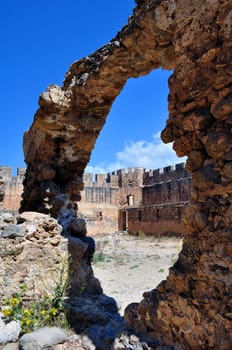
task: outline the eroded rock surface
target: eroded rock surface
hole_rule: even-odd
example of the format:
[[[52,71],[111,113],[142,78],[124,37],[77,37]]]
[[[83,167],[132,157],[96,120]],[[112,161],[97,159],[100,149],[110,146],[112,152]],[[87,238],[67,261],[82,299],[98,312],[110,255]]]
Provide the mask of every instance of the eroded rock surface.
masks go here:
[[[71,327],[82,336],[61,340],[65,349],[86,349],[91,350],[95,349],[108,350],[116,337],[125,327],[124,321],[118,310],[118,306],[113,298],[103,294],[99,281],[94,277],[91,262],[95,249],[91,237],[65,237],[61,235],[62,228],[55,219],[46,214],[31,212],[26,212],[15,216],[8,212],[0,213],[0,233],[2,227],[6,231],[9,226],[12,234],[6,236],[0,235],[0,263],[1,267],[0,278],[0,306],[4,309],[4,301],[20,293],[20,307],[27,307],[38,302],[47,295],[54,297],[58,286],[62,288],[66,287],[66,292],[64,296],[65,314]],[[54,349],[58,341],[53,344],[52,340],[57,338],[55,329],[43,329],[31,335],[27,334],[20,339],[20,349],[30,350],[34,349]],[[21,329],[19,320],[8,323],[0,311],[0,349],[2,349],[1,345],[18,339]],[[24,236],[15,236],[13,228],[17,231],[18,227],[23,228]]]
[[[28,168],[26,173],[24,199],[21,210],[38,210],[50,212],[57,217],[68,209],[74,209],[71,202],[78,199],[82,184],[82,175],[98,135],[113,102],[129,77],[136,77],[146,74],[158,67],[175,70],[169,81],[169,118],[162,134],[163,142],[174,142],[174,148],[178,156],[188,156],[187,167],[192,176],[193,183],[192,194],[192,204],[186,212],[184,221],[186,225],[186,236],[179,259],[170,272],[170,277],[155,290],[145,294],[142,302],[128,307],[125,315],[128,325],[140,333],[144,333],[167,344],[174,345],[181,349],[205,349],[230,350],[232,345],[232,248],[231,244],[232,224],[231,216],[232,206],[232,137],[231,133],[232,115],[232,4],[230,0],[166,0],[160,1],[140,0],[127,24],[109,44],[82,60],[73,64],[66,76],[63,87],[51,86],[40,97],[40,107],[36,114],[32,127],[25,135],[24,147]]]
[[[67,279],[71,279],[70,287],[69,291],[70,295],[82,295],[102,294],[102,290],[98,280],[93,275],[91,264],[91,260],[94,253],[94,248],[89,249],[89,242],[73,237],[73,241],[69,241],[67,237],[62,236],[62,227],[58,224],[57,220],[45,214],[33,212],[27,212],[14,216],[9,213],[0,213],[0,263],[1,267],[0,276],[0,300],[9,297],[14,293],[20,291],[20,287],[25,284],[27,288],[25,295],[28,300],[36,299],[45,294],[53,294],[62,274],[64,284]]]
[[[27,166],[22,210],[37,210],[57,213],[58,208],[61,203],[57,199],[63,194],[67,195],[74,200],[79,200],[79,193],[82,188],[82,177],[84,169],[89,159],[98,135],[103,126],[112,104],[122,89],[128,78],[147,74],[155,68],[161,67],[169,69],[174,67],[175,56],[172,41],[173,31],[167,26],[173,22],[171,18],[174,7],[167,15],[163,7],[156,10],[156,3],[137,8],[128,25],[122,29],[112,41],[91,55],[73,64],[66,75],[64,84],[61,88],[55,85],[49,86],[45,92],[41,94],[39,101],[40,107],[36,113],[33,124],[29,131],[24,134],[24,149]]]

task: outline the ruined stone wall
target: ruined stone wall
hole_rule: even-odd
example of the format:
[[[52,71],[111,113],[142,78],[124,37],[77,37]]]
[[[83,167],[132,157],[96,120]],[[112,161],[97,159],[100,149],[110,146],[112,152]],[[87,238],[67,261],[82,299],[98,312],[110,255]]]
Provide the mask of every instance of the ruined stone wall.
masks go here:
[[[93,180],[93,174],[87,173],[83,175],[84,188],[81,192],[81,201],[89,203],[100,203],[116,205],[118,204],[118,176],[109,174],[96,174]]]
[[[142,232],[146,234],[156,234],[154,235],[171,234],[180,235],[184,234],[184,227],[182,223],[182,218],[185,206],[189,203],[191,190],[191,175],[186,171],[184,163],[180,163],[175,166],[162,168],[154,170],[147,171],[144,169],[142,174],[141,199],[140,205],[129,205],[129,203],[122,208],[120,208],[119,215],[119,227],[121,230],[126,227],[129,232],[134,233]]]
[[[83,178],[84,182],[84,188],[81,192],[81,200],[78,204],[78,208],[84,219],[86,223],[87,232],[91,235],[104,234],[118,231],[118,195],[119,191],[118,182],[118,176],[114,174],[96,174],[93,179],[93,174],[86,173]]]
[[[153,170],[145,171],[143,177],[143,185],[146,186],[152,185],[158,183],[166,182],[175,180],[179,180],[179,181],[185,178],[189,178],[190,177],[190,173],[186,170],[185,165],[185,163],[180,163],[170,166],[166,166],[166,167]]]
[[[145,293],[142,302],[127,308],[125,318],[129,327],[157,341],[185,350],[231,350],[232,312],[231,296],[232,292],[231,246],[232,222],[232,137],[231,133],[232,103],[232,0],[136,0],[137,5],[127,24],[111,41],[93,54],[73,64],[67,74],[62,87],[50,86],[40,97],[38,110],[31,127],[24,137],[25,158],[28,165],[21,210],[37,210],[49,212],[58,217],[61,222],[66,223],[63,213],[74,213],[75,207],[73,201],[78,200],[82,185],[82,176],[99,133],[103,126],[112,104],[129,78],[142,76],[157,68],[172,69],[173,73],[169,80],[169,117],[161,137],[165,143],[173,142],[173,147],[178,156],[187,156],[187,169],[192,175],[192,194],[191,205],[186,208],[183,220],[186,234],[182,251],[168,278],[153,291]]]
[[[144,183],[142,197],[142,205],[151,205],[158,204],[187,202],[190,200],[191,192],[191,175],[186,171],[184,163],[180,163],[175,166],[171,167],[166,167],[148,172],[144,172]]]
[[[159,237],[163,235],[184,235],[185,230],[181,220],[183,216],[184,209],[188,203],[176,204],[174,205],[170,203],[169,204],[150,206],[142,206],[139,208],[127,208],[128,218],[128,231],[131,233],[139,234],[138,233],[158,236]],[[122,220],[123,210],[120,210],[120,222],[122,226]]]
[[[36,113],[32,127],[24,136],[24,149],[27,166],[23,199],[21,210],[37,210],[51,213],[57,217],[61,208],[61,198],[63,198],[63,205],[69,205],[69,200],[75,201],[79,199],[79,192],[83,189],[82,177],[97,138],[113,103],[125,84],[128,78],[135,77],[149,73],[152,69],[161,67],[168,69],[173,68],[175,60],[174,48],[172,44],[172,31],[166,31],[161,28],[157,31],[149,24],[155,4],[149,4],[149,16],[145,15],[147,10],[139,6],[127,25],[122,29],[110,43],[104,46],[93,54],[73,64],[66,75],[63,87],[55,85],[49,86],[47,90],[41,94],[39,101],[39,108]],[[157,30],[159,26],[157,21]]]
[[[84,174],[83,178],[84,184],[84,189],[81,193],[81,200],[85,202],[100,203],[107,203],[115,205],[119,207],[129,206],[128,205],[133,202],[133,206],[140,206],[142,203],[142,190],[144,178],[144,169],[140,168],[131,168],[127,169],[122,169],[106,174],[96,174],[93,180],[93,174]]]
[[[7,212],[0,212],[0,305],[2,305],[3,299],[8,298],[18,292],[23,285],[27,287],[25,295],[26,301],[37,300],[43,297],[47,294],[53,296],[54,291],[58,284],[63,287],[62,283],[69,283],[66,285],[80,294],[80,295],[100,293],[102,292],[99,281],[94,278],[91,267],[88,263],[94,252],[94,248],[89,252],[88,247],[89,245],[86,239],[81,240],[76,237],[68,238],[62,235],[63,228],[58,223],[56,219],[52,218],[48,215],[34,212],[25,212],[20,215]],[[71,270],[71,265],[74,258],[75,260]]]
[[[12,168],[10,167],[5,167],[1,166],[0,169],[0,178],[2,183],[0,186],[1,197],[0,202],[0,208],[5,208],[9,210],[18,210],[20,206],[20,203],[22,199],[23,187],[23,181],[25,173],[25,169],[21,168],[17,168],[17,175],[15,176],[12,175]]]
[[[84,219],[86,224],[86,228],[89,235],[106,234],[117,232],[119,228],[118,225],[118,206],[101,203],[95,203],[79,201],[78,206],[79,211]]]
[[[183,233],[183,225],[181,225],[182,210],[178,209],[178,216],[176,213],[176,207],[183,208],[190,199],[191,183],[191,178],[189,174],[185,169],[184,164],[178,164],[172,167],[167,167],[155,170],[147,170],[140,168],[123,169],[107,174],[95,174],[85,173],[83,177],[84,189],[80,193],[81,197],[81,201],[77,202],[79,212],[86,222],[87,232],[91,235],[113,232],[120,230],[128,230],[132,233],[142,232],[152,234],[174,233],[179,234]],[[1,167],[0,172],[4,181],[4,199],[1,203],[2,207],[9,210],[18,210],[21,199],[25,169],[18,169],[16,178],[12,176],[12,169],[9,167]],[[126,228],[123,222],[123,217],[125,210],[128,210]],[[168,208],[171,208],[167,215]]]
[[[97,174],[93,181],[93,174],[84,174],[84,189],[81,193],[81,200],[78,204],[80,212],[81,211],[86,222],[87,229],[90,234],[114,232],[125,229],[121,223],[121,220],[119,212],[119,208],[124,207],[128,207],[129,205],[140,206],[142,202],[142,187],[144,170],[139,168],[134,169],[123,169],[107,174]]]
[[[84,189],[81,193],[81,200],[78,205],[85,219],[89,234],[113,232],[120,230],[127,230],[131,233],[144,232],[142,233],[159,235],[166,234],[183,234],[184,230],[181,220],[183,213],[183,209],[190,200],[191,184],[191,177],[185,168],[184,164],[180,163],[173,167],[167,167],[160,169],[147,171],[141,168],[122,169],[106,175],[102,174],[96,176],[93,181],[93,174],[84,174]]]
[[[121,209],[121,207],[136,206],[140,206],[142,203],[142,193],[143,179],[143,175],[144,169],[140,168],[132,168],[130,169],[124,169],[117,171],[117,173],[119,181],[118,183],[120,188],[119,194],[118,205]]]
[[[231,178],[230,174],[231,164],[231,99],[232,91],[231,87],[232,7],[231,1],[176,1],[161,2],[161,7],[166,3],[168,9],[175,8],[173,34],[173,43],[175,47],[176,59],[174,73],[169,81],[170,92],[169,97],[169,119],[161,136],[164,142],[174,142],[174,148],[178,156],[188,156],[187,168],[192,174],[192,205],[187,208],[183,219],[186,234],[182,251],[177,262],[171,270],[167,280],[159,285],[157,289],[145,294],[142,303],[130,307],[126,315],[129,325],[150,334],[153,338],[162,337],[167,344],[177,343],[182,349],[231,349],[232,321],[228,314],[231,310],[232,271],[230,267],[231,261]]]
[[[97,174],[94,179],[92,174],[84,174],[84,189],[81,193],[81,201],[77,204],[86,222],[88,234],[105,233],[114,232],[118,230],[127,230],[131,233],[144,232],[142,233],[159,235],[166,234],[171,234],[180,235],[184,233],[184,228],[181,222],[184,207],[187,205],[190,199],[191,185],[191,175],[186,171],[184,163],[180,163],[172,167],[166,167],[159,169],[148,171],[142,168],[121,169],[109,174]]]

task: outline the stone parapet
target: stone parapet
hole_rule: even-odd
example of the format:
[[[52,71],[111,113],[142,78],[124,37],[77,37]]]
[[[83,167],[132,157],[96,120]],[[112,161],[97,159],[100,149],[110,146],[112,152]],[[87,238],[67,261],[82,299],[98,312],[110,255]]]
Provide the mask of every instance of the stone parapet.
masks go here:
[[[144,186],[148,185],[152,185],[157,183],[170,181],[185,178],[190,178],[191,176],[185,167],[185,163],[180,163],[175,165],[157,169],[153,170],[145,170],[144,173],[143,182]]]
[[[186,170],[184,164],[180,163],[173,166],[166,167],[161,169],[149,170],[138,168],[121,169],[111,173],[105,174],[99,174],[85,173],[83,177],[84,188],[81,192],[81,200],[78,205],[79,209],[87,219],[88,225],[88,233],[93,234],[107,232],[113,232],[119,229],[121,230],[126,227],[122,222],[121,215],[117,210],[130,210],[130,213],[136,212],[137,217],[141,208],[157,205],[161,206],[170,203],[172,209],[169,213],[169,225],[176,220],[175,208],[182,202],[188,202],[190,198],[191,186],[191,177]],[[12,176],[12,167],[1,167],[3,182],[2,186],[3,192],[1,207],[10,210],[18,210],[21,202],[21,195],[23,191],[23,181],[25,173],[25,168],[17,168],[17,176]],[[129,215],[128,217],[130,228],[130,232],[136,233],[139,227],[143,225],[142,231],[155,234],[160,228],[160,234],[167,232],[161,226],[166,220],[162,214],[158,224],[152,226],[151,221],[147,216],[144,217],[143,223],[132,224],[133,216]],[[183,232],[183,227],[175,224],[171,231],[179,234]],[[110,215],[111,219],[107,220]],[[144,221],[147,221],[147,225]]]

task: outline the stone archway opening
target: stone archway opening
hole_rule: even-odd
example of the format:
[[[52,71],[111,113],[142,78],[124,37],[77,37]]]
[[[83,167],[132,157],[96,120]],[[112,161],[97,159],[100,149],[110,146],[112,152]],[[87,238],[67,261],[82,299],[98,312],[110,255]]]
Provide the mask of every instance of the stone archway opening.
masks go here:
[[[149,128],[149,137],[164,127],[167,114],[168,79],[171,74],[171,71],[154,70],[147,76],[129,80],[114,103],[108,116],[104,127],[91,154],[91,158],[97,159],[96,152],[100,154],[97,167],[87,167],[91,171],[98,169],[96,178],[87,172],[84,177],[84,189],[79,207],[82,214],[87,217],[87,229],[88,235],[93,235],[96,243],[93,268],[95,277],[99,279],[105,293],[118,300],[121,306],[120,313],[123,314],[125,307],[131,302],[137,302],[141,300],[144,291],[154,288],[167,277],[169,268],[174,264],[181,249],[181,239],[176,238],[184,232],[180,222],[180,214],[170,208],[170,201],[180,202],[178,210],[182,209],[182,199],[170,192],[177,191],[177,183],[168,182],[176,177],[183,178],[182,172],[174,176],[175,167],[161,168],[165,165],[172,165],[179,161],[171,162],[173,150],[164,152],[161,141],[148,142],[139,150],[151,159],[144,159],[145,163],[136,163],[135,157],[140,158],[138,146],[133,164],[129,164],[131,169],[125,169],[125,179],[121,168],[127,168],[128,164],[120,165],[117,158],[114,168],[105,170],[103,162],[116,138],[120,138],[125,128],[125,133],[130,135],[129,138],[138,138],[137,127],[139,131],[139,140],[144,139],[148,136],[143,129]],[[160,186],[153,202],[149,201],[149,207],[139,208],[148,201],[143,199],[139,187],[143,182],[143,170],[149,178],[149,190],[155,184],[152,180],[153,171],[144,169],[156,169],[156,174],[170,170],[170,180],[166,173],[165,183]],[[140,179],[132,178],[136,166],[140,168]],[[130,216],[130,223],[128,227],[128,209],[133,209],[133,225]],[[116,231],[122,230],[127,232],[129,228],[130,235]],[[103,214],[100,219],[97,213],[100,209]],[[165,210],[160,204],[165,202],[167,204]],[[164,180],[153,178],[159,183]],[[110,170],[114,170],[113,176],[112,180]],[[168,159],[170,163],[166,163],[165,154]],[[184,189],[179,186],[178,192]],[[148,281],[146,275],[151,276]],[[120,216],[117,212],[120,207]],[[131,177],[127,172],[132,172]],[[152,157],[154,166],[151,164]],[[120,177],[116,174],[122,173]],[[162,163],[159,162],[162,156]]]
[[[82,188],[82,175],[97,137],[113,102],[129,78],[142,76],[159,67],[175,70],[169,82],[169,119],[161,136],[164,142],[174,142],[174,149],[178,156],[187,156],[187,168],[193,176],[192,203],[186,211],[184,219],[186,235],[181,253],[168,278],[154,290],[145,294],[142,302],[128,307],[125,314],[127,325],[135,330],[161,342],[184,349],[204,350],[208,349],[229,350],[231,346],[232,323],[231,312],[232,275],[231,262],[231,205],[232,201],[231,176],[232,163],[231,148],[231,116],[232,110],[231,65],[232,9],[230,1],[188,1],[172,0],[156,1],[144,0],[139,1],[129,22],[110,43],[92,55],[73,64],[66,76],[63,87],[51,86],[40,97],[40,105],[31,128],[25,135],[24,146],[27,168],[23,201],[21,210],[39,210],[49,212],[58,218],[66,231],[73,230],[89,248],[83,255],[86,263],[93,249],[92,244],[84,235],[84,231],[75,220],[76,210],[74,203],[79,197],[79,193]],[[75,272],[72,293],[78,285],[78,271]],[[89,294],[96,286],[92,278],[87,288]],[[75,246],[72,238],[70,250]]]
[[[107,173],[121,169],[133,168],[137,167],[147,169],[156,169],[175,164],[182,161],[177,158],[172,148],[164,144],[158,135],[164,127],[168,114],[168,79],[173,72],[167,70],[157,69],[149,73],[148,75],[137,78],[132,78],[128,80],[119,95],[114,102],[92,152],[90,160],[85,171],[88,173],[94,172],[94,174]]]

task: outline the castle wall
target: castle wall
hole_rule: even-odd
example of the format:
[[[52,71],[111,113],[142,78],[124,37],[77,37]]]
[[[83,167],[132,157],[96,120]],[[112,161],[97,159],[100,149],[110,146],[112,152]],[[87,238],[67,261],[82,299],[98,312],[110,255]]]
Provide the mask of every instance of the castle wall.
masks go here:
[[[18,182],[10,182],[5,184],[5,191],[3,200],[2,205],[3,208],[6,208],[10,210],[18,210],[19,208],[20,203],[22,199],[23,185],[22,183]]]
[[[115,186],[117,186],[118,180],[117,176],[113,176],[111,181],[111,176],[103,174],[96,175],[93,182],[93,174],[84,174],[84,189],[81,193],[81,201],[77,203],[79,211],[82,214],[85,221],[88,234],[92,235],[108,233],[118,231],[118,196],[119,188]]]
[[[188,178],[191,176],[190,175],[185,168],[185,163],[180,163],[175,165],[157,169],[153,170],[146,171],[144,172],[143,183],[144,186],[153,185],[151,184],[165,182],[176,180],[180,180],[184,178]]]
[[[105,187],[85,186],[83,191],[81,193],[81,200],[82,202],[93,203],[104,203],[108,204],[117,205],[118,201],[118,188]]]
[[[118,184],[120,189],[119,191],[118,206],[121,207],[136,206],[140,206],[142,203],[142,191],[143,181],[144,169],[140,168],[133,168],[129,169],[122,169],[117,171],[118,179]]]
[[[9,210],[18,210],[22,199],[23,185],[23,181],[25,172],[25,168],[18,168],[17,171],[17,175],[15,176],[12,175],[12,168],[10,167],[0,167],[1,189],[1,193],[0,208],[5,208]]]
[[[118,231],[118,207],[114,205],[107,204],[101,203],[92,203],[80,201],[78,204],[78,208],[82,215],[86,223],[87,231],[89,235],[106,234],[112,233]]]
[[[104,125],[111,106],[129,78],[143,76],[158,68],[173,70],[169,79],[168,118],[164,129],[161,133],[161,138],[166,144],[171,143],[178,157],[187,156],[187,168],[192,175],[192,193],[191,204],[187,207],[183,218],[186,232],[182,250],[167,279],[150,292],[144,293],[141,303],[133,303],[126,308],[124,316],[127,328],[152,340],[162,348],[202,350],[210,349],[231,350],[231,323],[232,306],[231,302],[232,276],[231,262],[232,248],[231,240],[232,232],[232,135],[231,131],[232,117],[232,0],[195,1],[173,0],[162,1],[136,0],[137,5],[128,21],[109,43],[87,57],[73,63],[66,75],[63,86],[51,85],[40,95],[38,108],[32,125],[24,136],[24,147],[25,159],[28,166],[21,210],[52,210],[65,227],[66,221],[60,214],[61,207],[72,216],[73,210],[71,201],[78,197],[82,186],[82,174],[89,160],[98,136]],[[141,126],[145,121],[143,115],[140,119]],[[51,182],[47,182],[48,172]],[[75,274],[73,279],[75,284],[77,279]],[[48,190],[52,196],[47,196]]]
[[[108,233],[120,230],[127,230],[132,233],[143,232],[147,234],[153,234],[157,235],[170,233],[183,234],[183,227],[181,223],[181,219],[184,208],[189,201],[191,188],[191,177],[185,169],[184,164],[178,164],[173,167],[166,167],[162,169],[152,170],[147,171],[141,168],[127,169],[123,169],[107,174],[98,174],[94,176],[88,173],[84,174],[84,188],[81,192],[81,201],[77,203],[79,211],[85,220],[88,234],[91,235]],[[21,199],[25,169],[20,168],[17,172],[17,176],[12,176],[12,167],[0,167],[0,177],[1,181],[0,188],[2,194],[1,207],[10,210],[18,210]]]
[[[149,205],[166,203],[179,202],[188,201],[190,197],[191,185],[191,177],[186,178],[165,182],[159,183],[151,185],[144,187],[142,191],[143,205]]]
[[[135,203],[131,205],[128,203],[120,207],[119,216],[119,230],[128,230],[128,231],[135,234],[139,232],[158,235],[163,234],[171,234],[169,233],[180,235],[184,233],[183,225],[181,221],[184,209],[190,199],[191,187],[192,184],[190,175],[185,169],[184,163],[182,163],[171,167],[171,166],[149,171],[143,171],[143,186],[136,188],[136,192],[137,198],[141,198],[139,204]],[[126,196],[122,188],[122,196],[124,199],[124,203],[126,203]],[[140,196],[137,195],[140,190]]]
[[[183,214],[184,208],[188,203],[188,202],[180,204],[178,203],[173,203],[160,205],[142,206],[138,208],[134,208],[120,209],[119,214],[119,228],[122,230],[126,228],[128,232],[135,234],[140,233],[159,236],[165,234],[165,235],[170,234],[180,235],[184,234],[184,229],[181,220]]]

